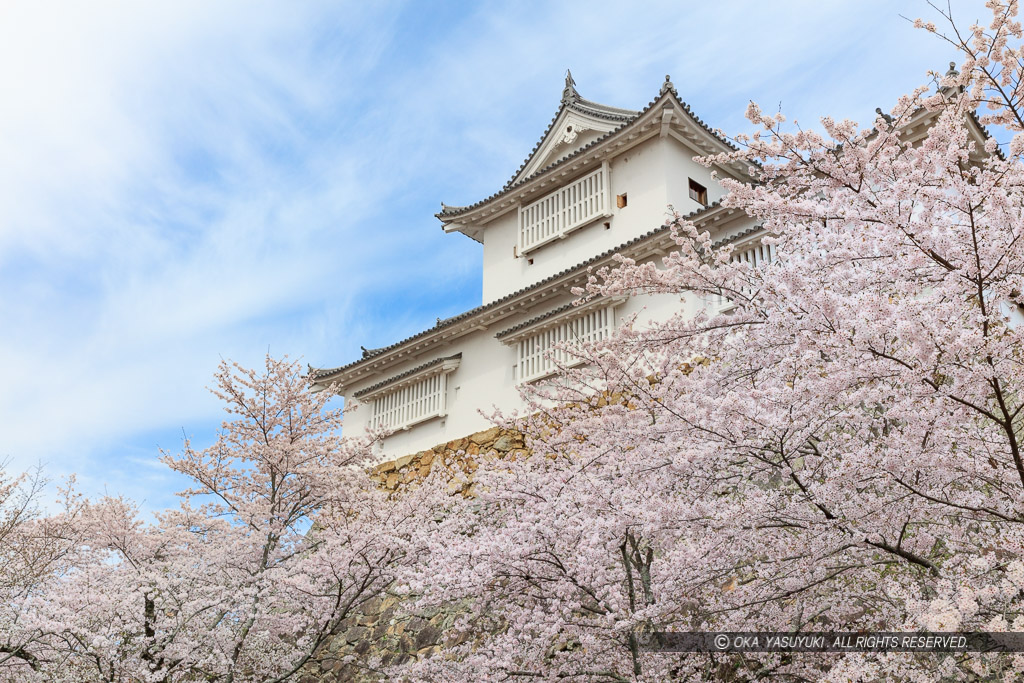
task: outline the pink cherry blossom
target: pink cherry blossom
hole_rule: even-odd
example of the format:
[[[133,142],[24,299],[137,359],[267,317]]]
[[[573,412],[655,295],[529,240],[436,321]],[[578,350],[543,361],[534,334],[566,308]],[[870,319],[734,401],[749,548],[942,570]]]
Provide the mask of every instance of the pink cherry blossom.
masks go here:
[[[961,68],[902,98],[869,128],[823,117],[820,132],[792,128],[752,104],[746,114],[762,132],[742,138],[742,149],[704,162],[740,161],[756,169],[760,183],[749,185],[725,178],[726,203],[758,218],[778,258],[764,269],[729,261],[731,246],[715,247],[712,236],[677,216],[673,224],[679,249],[655,264],[620,259],[618,267],[595,274],[583,296],[656,294],[726,298],[732,307],[640,325],[634,320],[606,343],[572,348],[587,363],[526,391],[529,409],[522,423],[534,456],[484,465],[475,473],[480,495],[439,523],[430,559],[414,567],[424,602],[471,604],[467,630],[493,629],[498,635],[465,645],[457,662],[432,658],[401,671],[420,680],[475,678],[541,680],[752,680],[772,676],[814,680],[1016,679],[1024,673],[1020,656],[924,656],[871,654],[709,656],[644,653],[635,634],[648,630],[710,631],[1001,630],[1021,623],[1021,562],[1024,551],[1024,315],[1024,144],[1011,143],[1001,155],[973,113],[984,108],[983,122],[1022,137],[1021,32],[1014,3],[992,2],[993,24],[954,42],[965,54]]]

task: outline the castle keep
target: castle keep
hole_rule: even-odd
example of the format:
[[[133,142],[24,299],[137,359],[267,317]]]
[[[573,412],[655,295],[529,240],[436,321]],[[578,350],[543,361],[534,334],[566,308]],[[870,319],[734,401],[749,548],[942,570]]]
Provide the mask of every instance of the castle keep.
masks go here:
[[[346,432],[356,436],[375,424],[394,431],[381,445],[380,460],[393,459],[474,434],[491,426],[478,410],[512,411],[522,405],[517,386],[551,377],[557,365],[549,350],[561,341],[597,341],[609,336],[624,316],[660,317],[683,308],[694,312],[703,306],[724,306],[727,302],[663,296],[595,300],[576,307],[571,289],[585,284],[589,269],[613,263],[614,253],[642,261],[660,258],[675,246],[665,219],[670,206],[711,233],[716,242],[735,242],[734,258],[757,264],[772,259],[772,248],[763,244],[755,221],[742,212],[720,206],[723,191],[713,175],[751,181],[744,164],[708,168],[695,162],[694,157],[730,151],[731,144],[705,124],[683,101],[667,76],[655,98],[640,110],[621,109],[583,99],[569,73],[557,111],[535,147],[505,185],[491,196],[465,206],[443,205],[437,216],[447,233],[459,233],[483,245],[483,287],[480,306],[456,316],[438,320],[435,326],[382,348],[365,349],[360,359],[337,367],[313,370],[314,383],[321,388],[334,384],[348,404],[358,406],[346,419]]]

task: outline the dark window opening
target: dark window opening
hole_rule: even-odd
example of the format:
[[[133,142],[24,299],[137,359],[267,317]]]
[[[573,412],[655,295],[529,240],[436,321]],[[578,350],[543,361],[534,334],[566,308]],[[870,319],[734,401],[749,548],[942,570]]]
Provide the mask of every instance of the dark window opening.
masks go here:
[[[701,204],[707,206],[708,202],[707,188],[692,179],[689,179],[689,197]]]

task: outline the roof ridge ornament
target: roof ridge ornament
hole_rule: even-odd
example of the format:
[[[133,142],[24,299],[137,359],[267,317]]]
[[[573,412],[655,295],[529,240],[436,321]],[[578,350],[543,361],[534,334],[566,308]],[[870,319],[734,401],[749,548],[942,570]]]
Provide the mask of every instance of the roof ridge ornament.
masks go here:
[[[575,82],[571,74],[571,70],[567,69],[566,73],[565,84],[562,96],[561,104],[568,104],[581,98],[575,87]]]
[[[944,87],[940,84],[937,89],[937,93],[945,95],[950,95],[955,92],[962,92],[966,89],[962,83],[956,86],[948,86]],[[957,79],[960,75],[956,62],[952,61],[949,64],[949,68],[943,77],[946,79]]]
[[[666,74],[664,83],[662,85],[660,90],[660,94],[663,95],[667,92],[671,91],[673,94],[677,94],[676,89],[670,78],[670,75]]]

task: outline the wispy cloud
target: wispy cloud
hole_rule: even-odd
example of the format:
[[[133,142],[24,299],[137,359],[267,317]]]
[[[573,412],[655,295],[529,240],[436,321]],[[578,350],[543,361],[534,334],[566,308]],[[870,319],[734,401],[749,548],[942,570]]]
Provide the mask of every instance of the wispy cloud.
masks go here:
[[[859,3],[482,3],[171,3],[5,4],[0,13],[0,453],[22,468],[42,459],[54,475],[80,470],[87,491],[116,490],[160,506],[177,482],[152,466],[158,445],[175,450],[183,432],[208,440],[220,410],[203,389],[221,356],[253,364],[266,350],[300,356],[317,365],[350,361],[361,345],[387,344],[479,302],[479,247],[460,236],[443,236],[431,215],[442,201],[468,204],[498,189],[519,165],[555,110],[565,67],[571,67],[586,98],[637,108],[654,96],[665,72],[706,121],[732,131],[743,127],[742,112],[749,98],[807,120],[825,112],[862,118],[922,80],[925,68],[943,68],[950,52],[897,17],[927,12],[925,4],[875,1]]]

